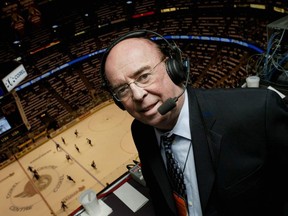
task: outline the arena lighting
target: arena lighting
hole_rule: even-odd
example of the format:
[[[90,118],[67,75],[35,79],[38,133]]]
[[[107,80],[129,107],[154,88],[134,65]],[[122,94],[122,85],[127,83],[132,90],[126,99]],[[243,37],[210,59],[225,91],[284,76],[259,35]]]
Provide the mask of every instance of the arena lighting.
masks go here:
[[[109,25],[111,23],[105,23],[101,25],[98,25],[98,28],[102,28]]]
[[[116,20],[111,21],[111,24],[114,24],[126,21],[126,19],[125,18],[121,18]]]
[[[234,8],[241,7],[239,8],[245,7],[249,7],[249,4],[234,4]]]
[[[125,2],[127,3],[125,4],[132,4],[133,2],[129,0]]]
[[[12,43],[15,45],[19,45],[19,43],[21,47],[21,42],[18,40],[16,40]]]
[[[254,9],[261,9],[265,10],[266,8],[266,6],[262,4],[250,4],[250,7]]]
[[[59,26],[55,24],[55,25],[52,26],[52,29],[54,33],[56,33]]]
[[[132,18],[138,18],[148,16],[153,15],[156,13],[153,11],[148,12],[134,15],[133,14]]]
[[[285,9],[277,7],[273,7],[273,9],[275,12],[284,13],[285,13]]]
[[[53,24],[52,29],[55,29],[59,27],[58,25],[54,25]]]
[[[86,31],[84,30],[79,32],[78,32],[74,34],[74,36],[78,36],[86,33]]]
[[[13,60],[17,61],[21,61],[22,59],[22,57],[20,56],[17,57]]]
[[[21,48],[22,45],[21,42],[22,41],[16,40],[14,42],[13,40],[13,45],[17,48]]]
[[[60,41],[58,40],[56,41],[54,41],[48,44],[33,51],[28,52],[31,54],[29,55],[32,55],[43,50],[56,45],[60,43]]]
[[[163,13],[172,12],[177,10],[177,8],[173,7],[174,8],[169,8],[161,9],[161,13]]]

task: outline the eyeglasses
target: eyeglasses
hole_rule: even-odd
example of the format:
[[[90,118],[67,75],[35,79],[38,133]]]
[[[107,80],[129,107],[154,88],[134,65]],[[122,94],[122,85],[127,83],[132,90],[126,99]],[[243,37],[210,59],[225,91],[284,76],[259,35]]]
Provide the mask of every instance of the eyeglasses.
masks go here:
[[[132,93],[130,86],[133,83],[139,87],[142,88],[144,88],[150,85],[156,80],[156,75],[155,77],[154,71],[158,65],[159,65],[168,58],[163,58],[160,62],[155,65],[149,72],[144,72],[139,75],[135,80],[120,86],[112,90],[112,93],[114,97],[117,101],[124,101],[131,97]]]

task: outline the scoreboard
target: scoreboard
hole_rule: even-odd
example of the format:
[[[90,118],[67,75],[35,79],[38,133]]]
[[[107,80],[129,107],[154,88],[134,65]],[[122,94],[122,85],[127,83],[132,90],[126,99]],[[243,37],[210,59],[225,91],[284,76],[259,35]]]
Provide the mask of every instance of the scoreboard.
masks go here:
[[[27,73],[23,65],[16,61],[9,61],[0,63],[0,145],[7,142],[11,143],[16,140],[16,137],[20,136],[27,132],[27,126],[23,123],[23,119],[20,113],[15,99],[11,93],[18,84],[27,77]]]
[[[1,78],[0,85],[0,98],[2,95],[2,98],[6,94],[10,92],[23,80],[28,76],[27,72],[22,64],[16,61],[10,61],[6,62],[0,63],[0,80]]]

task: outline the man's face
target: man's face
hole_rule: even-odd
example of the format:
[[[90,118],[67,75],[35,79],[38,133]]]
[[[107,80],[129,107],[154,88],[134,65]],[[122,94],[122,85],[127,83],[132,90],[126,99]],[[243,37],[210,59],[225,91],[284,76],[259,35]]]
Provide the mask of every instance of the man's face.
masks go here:
[[[105,67],[106,75],[112,89],[123,85],[129,83],[131,96],[121,102],[130,115],[142,122],[160,129],[167,130],[171,129],[175,125],[181,108],[183,103],[183,97],[179,98],[178,104],[174,109],[163,116],[157,111],[158,107],[169,98],[174,98],[182,93],[183,89],[172,82],[166,70],[165,61],[161,62],[163,56],[157,47],[153,43],[148,40],[137,38],[131,38],[121,42],[114,47],[108,55]],[[143,88],[139,87],[134,83],[130,83],[132,82],[144,73],[151,72],[153,75],[153,83],[148,86]]]

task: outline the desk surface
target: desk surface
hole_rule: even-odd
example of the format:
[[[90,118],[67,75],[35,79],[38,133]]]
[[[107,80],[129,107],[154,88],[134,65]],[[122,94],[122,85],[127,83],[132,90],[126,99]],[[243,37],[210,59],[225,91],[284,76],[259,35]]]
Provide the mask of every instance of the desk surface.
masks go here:
[[[122,215],[129,216],[155,216],[155,215],[152,204],[150,200],[149,191],[147,187],[145,187],[139,183],[132,179],[130,175],[126,175],[128,176],[110,186],[109,187],[106,191],[109,191],[106,193],[100,192],[97,196],[106,204],[114,211],[108,216],[124,216]],[[135,213],[123,202],[113,193],[113,191],[122,186],[125,182],[127,182],[138,191],[148,199],[148,202],[138,210]],[[81,214],[85,211],[82,205],[80,207],[70,214],[69,216],[81,216]],[[109,188],[113,188],[110,191]]]

